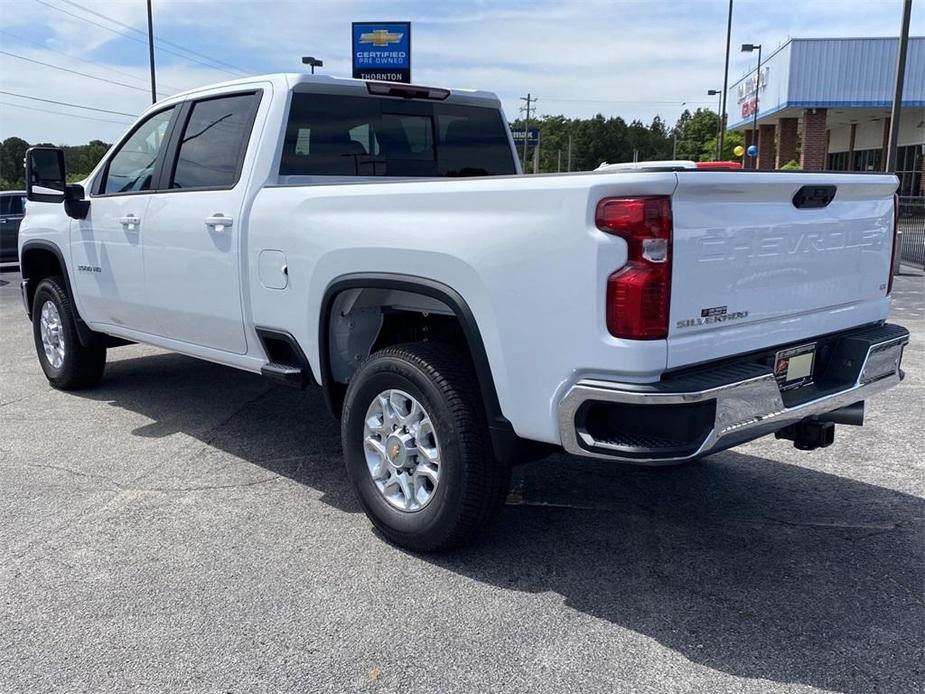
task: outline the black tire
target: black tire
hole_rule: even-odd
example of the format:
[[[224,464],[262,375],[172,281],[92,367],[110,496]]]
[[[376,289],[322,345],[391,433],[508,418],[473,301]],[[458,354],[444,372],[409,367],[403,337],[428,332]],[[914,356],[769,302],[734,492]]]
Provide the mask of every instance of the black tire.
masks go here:
[[[359,368],[352,378],[346,394],[342,419],[342,444],[348,475],[370,520],[389,541],[413,551],[426,552],[445,550],[466,544],[484,533],[498,513],[509,490],[510,468],[495,460],[474,371],[468,358],[439,343],[428,342],[393,346],[371,355]],[[389,504],[374,482],[367,465],[364,449],[364,427],[367,410],[377,394],[390,389],[400,389],[418,400],[429,415],[440,443],[440,477],[429,503],[419,510],[410,512],[400,510]]]
[[[71,390],[85,388],[95,385],[101,378],[105,369],[106,349],[97,339],[89,346],[82,345],[77,334],[76,319],[76,312],[61,277],[56,276],[43,279],[36,289],[32,310],[34,342],[40,364],[50,384],[56,389]],[[60,332],[64,346],[64,356],[61,364],[56,367],[50,362],[43,345],[41,329],[42,310],[45,304],[51,301],[57,310],[61,326]]]

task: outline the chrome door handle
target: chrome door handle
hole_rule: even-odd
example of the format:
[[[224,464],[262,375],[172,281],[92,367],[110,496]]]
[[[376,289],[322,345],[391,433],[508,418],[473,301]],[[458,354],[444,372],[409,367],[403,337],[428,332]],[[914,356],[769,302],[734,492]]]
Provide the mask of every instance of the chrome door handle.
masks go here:
[[[139,228],[141,219],[133,214],[127,214],[129,215],[120,218],[120,223],[129,231],[137,231]]]
[[[217,232],[221,232],[233,225],[233,219],[220,213],[216,213],[205,219],[205,224],[209,229]]]

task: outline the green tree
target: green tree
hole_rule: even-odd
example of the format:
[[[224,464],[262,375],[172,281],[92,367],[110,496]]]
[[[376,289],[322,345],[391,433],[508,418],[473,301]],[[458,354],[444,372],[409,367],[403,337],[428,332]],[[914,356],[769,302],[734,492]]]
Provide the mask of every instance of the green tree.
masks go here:
[[[78,181],[88,175],[109,149],[109,145],[99,140],[92,140],[87,145],[65,146],[65,162],[69,177],[75,176]]]
[[[704,145],[709,140],[713,140],[715,150],[715,139],[719,124],[719,119],[716,113],[708,109],[699,109],[692,115],[685,111],[677,126],[678,138],[677,157],[681,159],[702,160]],[[684,119],[685,114],[690,117]]]
[[[740,145],[744,146],[744,136],[742,132],[736,131],[729,131],[725,133],[724,140],[723,151],[721,159],[725,161],[738,160],[733,151],[735,147]],[[699,159],[701,161],[710,161],[715,157],[717,144],[715,135],[704,143]]]
[[[11,137],[0,142],[0,190],[11,190],[25,188],[24,157],[30,144],[21,138]],[[67,177],[69,181],[80,181],[88,175],[107,152],[111,145],[99,140],[93,140],[83,145],[62,146],[65,154],[65,165],[68,173]],[[36,143],[36,146],[57,146],[52,143]]]
[[[0,178],[12,189],[22,188],[25,184],[24,160],[26,151],[29,147],[29,143],[18,137],[10,137],[0,142]]]
[[[603,162],[612,163],[633,161],[634,151],[641,161],[666,158],[670,153],[671,145],[664,122],[656,116],[649,127],[637,120],[628,125],[621,117],[605,118],[601,113],[589,119],[570,119],[562,115],[544,115],[530,122],[530,127],[540,130],[539,172],[568,171],[568,150],[570,137],[572,144],[572,171],[578,171],[595,169]],[[527,172],[533,172],[533,151],[528,152]],[[523,130],[523,120],[518,120],[511,124],[513,130]],[[518,145],[518,154],[522,157],[522,145]]]

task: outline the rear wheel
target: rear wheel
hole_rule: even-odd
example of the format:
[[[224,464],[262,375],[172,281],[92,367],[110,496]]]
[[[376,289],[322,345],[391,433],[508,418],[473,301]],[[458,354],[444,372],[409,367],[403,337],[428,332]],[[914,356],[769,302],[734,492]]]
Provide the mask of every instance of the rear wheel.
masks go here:
[[[371,356],[354,374],[347,392],[342,420],[342,442],[348,474],[371,521],[388,540],[414,551],[436,551],[465,544],[484,532],[498,512],[509,489],[510,469],[493,458],[486,420],[476,385],[476,378],[467,358],[438,343],[418,343],[387,348]]]
[[[97,384],[105,370],[106,348],[100,344],[84,345],[79,340],[76,324],[76,314],[61,277],[50,277],[41,281],[35,292],[32,311],[34,340],[39,361],[48,381],[53,387],[65,390],[84,388]]]

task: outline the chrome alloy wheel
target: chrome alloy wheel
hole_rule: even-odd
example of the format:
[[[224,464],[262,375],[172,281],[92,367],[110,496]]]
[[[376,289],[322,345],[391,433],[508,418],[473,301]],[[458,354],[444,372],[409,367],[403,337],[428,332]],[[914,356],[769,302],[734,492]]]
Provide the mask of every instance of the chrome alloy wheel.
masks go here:
[[[367,411],[364,426],[364,451],[369,472],[376,486],[389,504],[402,511],[413,512],[421,510],[430,502],[439,483],[440,469],[440,449],[433,423],[428,414],[417,400],[403,390],[391,389],[382,392],[374,398]]]
[[[40,317],[40,332],[46,359],[53,368],[60,368],[64,360],[66,347],[63,332],[63,328],[58,310],[53,301],[49,300],[42,305]]]

